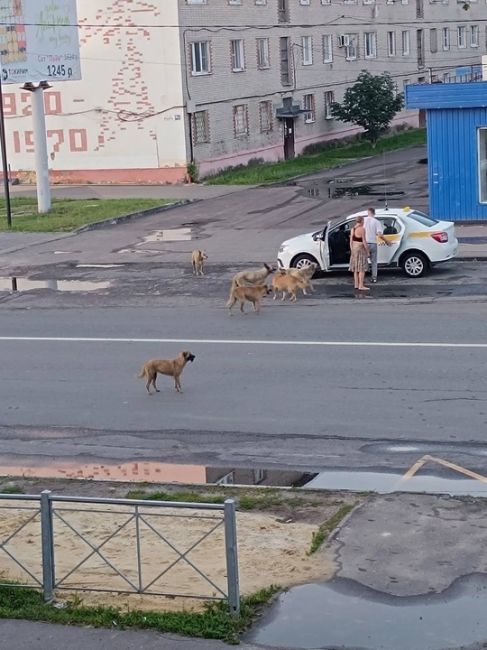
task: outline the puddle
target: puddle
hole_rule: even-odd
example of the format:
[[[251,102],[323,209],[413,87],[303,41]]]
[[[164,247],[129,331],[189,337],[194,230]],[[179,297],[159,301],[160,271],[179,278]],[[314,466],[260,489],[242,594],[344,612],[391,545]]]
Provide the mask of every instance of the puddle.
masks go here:
[[[93,291],[105,289],[111,286],[111,282],[107,281],[62,280],[57,280],[53,279],[47,280],[34,280],[22,277],[0,277],[0,291],[8,291],[19,292],[28,291],[36,289],[48,289],[56,291],[71,292],[80,292]]]
[[[157,483],[169,483],[237,485],[251,485],[297,487],[301,486],[313,475],[298,471],[254,469],[239,469],[228,467],[211,467],[202,465],[161,463],[153,461],[134,461],[123,463],[112,463],[108,462],[90,463],[54,459],[50,462],[42,465],[37,462],[25,462],[19,464],[18,458],[12,457],[8,463],[0,465],[0,475],[14,477],[49,478],[63,478],[97,480]]]
[[[185,227],[186,228],[173,229],[157,230],[150,233],[150,234],[143,238],[141,245],[156,242],[164,242],[187,241],[192,240],[192,229]]]
[[[419,473],[406,480],[401,474],[374,472],[326,471],[319,473],[306,484],[306,488],[334,490],[371,491],[384,494],[398,491],[440,494],[448,494],[458,496],[466,495],[479,496],[487,496],[487,484],[472,478],[448,477],[431,474]]]
[[[78,264],[77,263],[76,268],[101,268],[105,269],[110,268],[117,268],[123,266],[122,264]]]
[[[443,594],[433,594],[415,597],[398,597],[386,596],[348,580],[336,579],[326,584],[313,584],[296,587],[281,595],[257,628],[247,635],[246,641],[284,648],[359,648],[363,650],[413,650],[440,650],[474,643],[487,638],[487,580],[481,576],[471,576],[457,582]]]
[[[172,483],[238,485],[251,485],[331,490],[347,490],[361,492],[375,492],[383,494],[402,491],[403,492],[434,493],[456,495],[487,496],[487,484],[475,479],[462,477],[453,473],[453,478],[418,472],[406,480],[401,474],[394,473],[339,471],[307,472],[302,470],[222,467],[191,464],[162,463],[155,461],[132,461],[123,463],[109,462],[83,462],[65,459],[53,459],[49,462],[40,463],[39,459],[19,461],[18,457],[13,456],[7,459],[4,455],[0,470],[0,475],[33,477],[34,478],[72,478],[92,480],[135,481],[142,481],[150,483]]]
[[[331,185],[329,189],[329,194],[330,198],[338,198],[346,196],[352,197],[355,196],[384,196],[384,184],[378,186],[366,185],[335,186]],[[406,195],[404,191],[394,190],[387,189],[387,195],[390,197],[397,197]]]

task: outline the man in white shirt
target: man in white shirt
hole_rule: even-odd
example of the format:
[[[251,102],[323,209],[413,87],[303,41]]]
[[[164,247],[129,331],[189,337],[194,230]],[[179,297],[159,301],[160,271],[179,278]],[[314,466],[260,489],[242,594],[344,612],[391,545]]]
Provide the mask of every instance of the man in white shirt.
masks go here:
[[[377,280],[378,269],[377,258],[377,240],[378,238],[383,241],[386,245],[390,245],[390,243],[383,235],[382,227],[380,221],[375,216],[375,208],[369,208],[364,222],[365,236],[369,252],[371,268],[371,281],[376,284]]]

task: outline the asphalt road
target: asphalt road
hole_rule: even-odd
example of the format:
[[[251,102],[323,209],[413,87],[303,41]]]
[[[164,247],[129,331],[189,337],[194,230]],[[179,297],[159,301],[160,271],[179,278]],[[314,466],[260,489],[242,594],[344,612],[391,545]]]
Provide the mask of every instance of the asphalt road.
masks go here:
[[[2,313],[0,384],[3,454],[28,458],[57,456],[123,460],[144,459],[213,463],[217,460],[242,464],[276,464],[312,469],[350,464],[390,465],[384,447],[410,441],[426,446],[450,445],[458,456],[479,446],[475,467],[487,466],[487,452],[483,449],[487,413],[484,371],[487,352],[484,341],[483,303],[434,303],[415,306],[362,301],[330,305],[323,300],[311,309],[303,302],[296,305],[266,305],[260,315],[228,316],[224,309],[202,305],[198,308],[156,308],[13,310]],[[159,378],[160,394],[147,396],[143,382],[135,377],[143,361],[152,357],[171,357],[188,347],[197,357],[183,372],[183,394],[176,394],[169,378]],[[382,451],[363,457],[363,447],[380,444]]]

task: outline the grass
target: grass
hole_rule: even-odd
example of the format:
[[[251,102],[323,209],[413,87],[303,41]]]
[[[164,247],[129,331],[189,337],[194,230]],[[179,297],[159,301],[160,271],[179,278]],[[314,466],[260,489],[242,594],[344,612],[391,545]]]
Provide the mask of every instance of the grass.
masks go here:
[[[151,208],[162,206],[173,201],[161,199],[93,199],[85,200],[63,199],[54,199],[49,213],[38,215],[37,210],[37,198],[17,197],[11,199],[12,215],[12,226],[11,231],[24,232],[66,232],[97,221],[113,218]],[[6,212],[5,201],[3,198],[0,202],[0,231],[8,230]]]
[[[241,600],[241,614],[237,617],[233,617],[228,613],[226,603],[222,602],[207,605],[203,611],[197,612],[186,611],[178,612],[150,612],[135,610],[123,612],[113,607],[96,606],[96,607],[83,606],[82,601],[76,596],[67,602],[65,607],[58,608],[44,602],[40,593],[32,589],[10,586],[0,586],[0,618],[21,619],[61,624],[123,629],[131,628],[156,630],[160,632],[180,634],[188,636],[222,640],[232,643],[238,643],[240,633],[248,627],[261,608],[279,591],[279,587],[272,586]]]
[[[3,487],[0,487],[0,493],[3,494],[22,494],[24,493],[23,489],[17,486],[13,485],[7,485]]]
[[[354,160],[379,154],[384,152],[411,147],[425,143],[426,139],[425,129],[411,129],[404,132],[393,135],[381,137],[374,149],[367,141],[331,148],[325,148],[317,153],[305,154],[291,160],[274,163],[258,163],[226,170],[214,176],[204,179],[209,184],[265,184],[283,181],[300,175],[318,172],[324,169],[334,167]]]
[[[270,488],[261,488],[259,491],[253,490],[246,493],[241,491],[234,495],[230,487],[225,494],[220,493],[216,494],[201,493],[190,491],[178,491],[172,492],[160,491],[149,493],[142,490],[132,490],[127,493],[127,498],[134,499],[138,499],[168,501],[182,501],[192,503],[200,503],[223,504],[225,499],[235,497],[240,510],[264,510],[284,505],[295,506],[299,506],[306,502],[304,499],[297,497],[282,497],[280,491]]]
[[[306,554],[311,555],[318,551],[329,535],[343,519],[348,513],[352,511],[356,504],[348,504],[342,505],[338,511],[329,519],[325,523],[321,524],[317,531],[313,533],[310,548]]]

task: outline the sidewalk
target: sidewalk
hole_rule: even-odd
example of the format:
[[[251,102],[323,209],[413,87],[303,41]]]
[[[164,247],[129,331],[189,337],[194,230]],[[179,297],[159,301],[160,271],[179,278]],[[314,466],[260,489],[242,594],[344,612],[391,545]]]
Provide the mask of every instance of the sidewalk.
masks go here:
[[[150,631],[135,630],[112,630],[65,626],[9,619],[0,621],[0,636],[2,640],[1,647],[13,650],[88,650],[223,650],[232,647],[220,641],[199,639],[172,635],[165,635]],[[265,646],[258,646],[242,643],[237,647],[241,650],[265,650]]]

